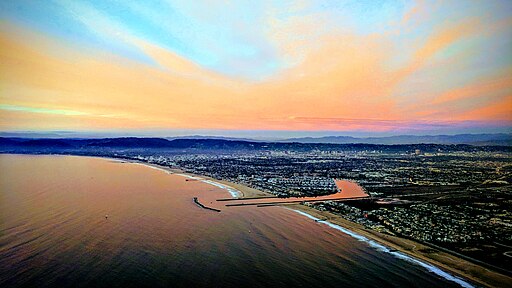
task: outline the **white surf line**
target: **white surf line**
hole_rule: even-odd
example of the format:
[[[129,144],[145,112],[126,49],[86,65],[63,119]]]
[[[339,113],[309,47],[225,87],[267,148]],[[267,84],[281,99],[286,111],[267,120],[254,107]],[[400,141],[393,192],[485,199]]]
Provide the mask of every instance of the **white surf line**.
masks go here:
[[[456,283],[463,287],[467,288],[476,287],[458,277],[452,275],[431,264],[421,261],[413,257],[397,251],[392,251],[387,247],[373,240],[371,240],[365,237],[340,226],[336,224],[331,223],[327,221],[321,220],[307,213],[294,209],[286,208],[294,211],[315,221],[329,226],[330,227],[340,231],[360,241],[365,242],[370,246],[381,252],[388,253],[395,257],[420,266],[437,275],[443,278]]]
[[[197,180],[202,180],[202,178],[186,174],[180,173],[175,173],[175,175],[181,176],[187,178]]]
[[[200,177],[189,175],[180,173],[178,174],[174,174],[177,175],[182,176],[191,179],[197,180],[217,187],[228,191],[233,198],[238,198],[241,194],[241,192],[236,189],[232,187],[212,180],[208,180]]]
[[[203,178],[190,175],[181,173],[175,173],[167,170],[163,168],[157,167],[150,164],[144,163],[125,161],[120,160],[122,161],[119,162],[139,165],[147,167],[164,172],[168,174],[172,174],[200,181],[217,187],[228,191],[233,198],[238,198],[241,193],[241,192],[234,188],[214,181],[205,179]]]
[[[203,179],[199,181],[201,181],[217,187],[223,189],[227,190],[233,198],[238,198],[241,193],[236,189],[227,185],[226,185],[210,180]]]
[[[168,174],[172,174],[174,173],[163,168],[161,168],[148,164],[136,162],[131,162],[127,161],[122,163],[127,163],[139,165],[147,167],[153,169],[157,170],[162,171]]]
[[[125,161],[125,163],[135,164],[140,165],[151,168],[157,170],[165,172],[168,174],[172,174],[200,181],[217,187],[228,191],[233,198],[238,198],[241,194],[241,192],[234,188],[230,186],[216,182],[212,180],[208,180],[203,178],[190,175],[181,173],[174,173],[163,168],[161,168],[154,166],[150,164],[135,162],[133,162]]]

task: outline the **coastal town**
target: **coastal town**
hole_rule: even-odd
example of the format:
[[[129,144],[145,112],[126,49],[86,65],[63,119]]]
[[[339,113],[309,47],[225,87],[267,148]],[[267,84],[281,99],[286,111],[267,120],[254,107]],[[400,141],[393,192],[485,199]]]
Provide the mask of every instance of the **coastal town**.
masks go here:
[[[384,151],[364,150],[342,151],[243,151],[216,153],[205,151],[198,153],[155,153],[148,151],[136,154],[132,152],[124,154],[117,153],[113,156],[156,164],[181,170],[185,172],[240,184],[284,198],[320,196],[336,193],[335,179],[346,179],[355,181],[371,196],[365,199],[347,202],[325,201],[305,204],[316,209],[330,211],[348,220],[379,232],[394,235],[437,246],[485,263],[505,269],[511,266],[512,234],[512,160],[510,151],[487,151],[483,148],[476,151],[443,151],[439,149],[426,152],[416,149],[408,151]]]

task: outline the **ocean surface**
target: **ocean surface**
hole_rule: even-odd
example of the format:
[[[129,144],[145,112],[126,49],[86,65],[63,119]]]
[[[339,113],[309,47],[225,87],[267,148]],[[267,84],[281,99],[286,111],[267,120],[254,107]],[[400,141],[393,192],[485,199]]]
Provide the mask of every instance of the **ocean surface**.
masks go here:
[[[106,159],[65,156],[44,156],[0,155],[0,287],[279,287],[451,287],[470,286],[466,282],[434,267],[407,257],[331,223],[319,221],[304,213],[281,207],[226,207],[215,199],[235,196],[237,191],[229,191],[222,186],[200,181],[185,181],[186,177],[171,174],[144,166]],[[219,213],[198,207],[192,200],[196,196],[202,204],[223,210]]]

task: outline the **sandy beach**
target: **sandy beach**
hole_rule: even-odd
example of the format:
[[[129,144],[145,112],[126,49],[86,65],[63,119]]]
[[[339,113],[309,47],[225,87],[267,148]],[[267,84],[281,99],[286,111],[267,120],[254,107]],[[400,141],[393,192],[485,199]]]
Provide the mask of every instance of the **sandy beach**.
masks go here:
[[[361,225],[347,220],[337,215],[326,211],[322,211],[300,204],[288,204],[284,207],[301,211],[315,217],[340,226],[362,236],[375,241],[389,248],[394,249],[419,260],[432,264],[450,273],[455,276],[460,276],[480,285],[490,287],[509,287],[512,282],[512,277],[507,276],[460,258],[453,255],[430,247],[414,241],[382,233],[368,229]],[[214,179],[210,177],[188,173],[178,169],[173,169],[155,164],[147,163],[138,161],[124,160],[121,161],[132,163],[136,163],[157,168],[175,174],[182,174],[189,177],[195,177],[214,182],[219,183],[227,187],[235,189],[239,192],[239,198],[267,197],[274,195],[241,184],[220,180]]]
[[[329,212],[321,211],[302,205],[287,206],[287,207],[299,210],[321,219],[325,219],[330,222],[341,226],[358,234],[373,240],[386,246],[404,253],[420,260],[427,262],[453,274],[466,278],[480,285],[494,287],[508,287],[512,281],[511,277],[504,275],[455,256],[432,248],[411,240],[381,233],[368,229],[361,225],[347,220],[339,216]]]
[[[227,187],[233,188],[239,192],[239,198],[267,197],[276,196],[269,193],[265,192],[240,184],[223,180],[216,179],[206,176],[189,173],[179,169],[174,169],[164,166],[156,164],[133,160],[122,159],[110,158],[111,159],[123,162],[140,164],[151,167],[166,171],[166,172],[174,174],[181,174],[185,176],[191,177],[214,182],[219,183]]]

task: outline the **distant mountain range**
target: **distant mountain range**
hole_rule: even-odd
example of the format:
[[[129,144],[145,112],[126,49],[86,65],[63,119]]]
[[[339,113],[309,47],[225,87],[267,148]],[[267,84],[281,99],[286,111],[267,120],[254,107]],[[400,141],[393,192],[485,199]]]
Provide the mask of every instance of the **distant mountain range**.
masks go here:
[[[280,140],[280,142],[316,143],[347,144],[353,144],[357,143],[366,144],[381,144],[385,145],[402,144],[465,144],[483,146],[489,145],[508,146],[512,146],[512,134],[501,133],[497,134],[469,134],[420,136],[406,135],[382,137],[377,137],[359,138],[347,136],[340,136],[312,137],[292,138],[284,140]]]
[[[271,143],[243,141],[219,139],[182,139],[146,138],[130,137],[110,138],[88,139],[83,139],[63,138],[59,139],[51,138],[38,138],[0,137],[0,148],[15,150],[39,150],[43,149],[48,150],[87,150],[104,148],[123,149],[206,149],[226,150],[239,149],[262,149],[268,147]],[[288,143],[273,143],[278,147],[285,147],[297,145],[302,146],[309,146],[312,144]]]
[[[162,138],[144,138],[128,137],[116,138],[82,139],[64,138],[60,139],[48,138],[42,138],[36,139],[28,138],[0,137],[0,152],[7,153],[78,153],[85,153],[92,154],[103,151],[142,150],[192,151],[215,151],[219,152],[240,151],[312,151],[316,150],[321,151],[355,151],[353,150],[400,152],[410,152],[419,149],[424,152],[453,151],[510,151],[512,146],[478,146],[463,144],[448,145],[444,144],[395,144],[391,145],[359,143],[317,143],[315,139],[310,143],[288,142],[261,142],[219,139],[176,139],[170,140]]]
[[[340,136],[310,137],[305,137],[282,139],[270,140],[217,136],[192,135],[188,136],[183,136],[163,137],[158,139],[174,140],[179,139],[193,139],[197,140],[206,139],[255,142],[271,142],[288,143],[292,142],[301,143],[318,143],[341,144],[382,144],[386,145],[401,144],[465,144],[481,146],[491,145],[504,146],[512,146],[512,133],[497,133],[495,134],[468,134],[446,135],[427,135],[421,136],[409,135],[405,135],[381,137],[362,137]],[[11,138],[52,139],[108,139],[107,137],[98,135],[88,134],[83,135],[77,132],[63,131],[65,132],[0,132],[0,137]],[[114,136],[109,139],[128,139],[137,137],[118,137]],[[139,137],[138,139],[156,139],[158,138],[143,138]]]
[[[195,135],[191,135],[189,136],[182,136],[166,137],[164,138],[169,140],[182,139],[207,139],[222,140],[239,141],[260,142],[271,142],[273,141],[257,140],[259,139],[245,138],[230,137],[220,136],[213,136]]]

